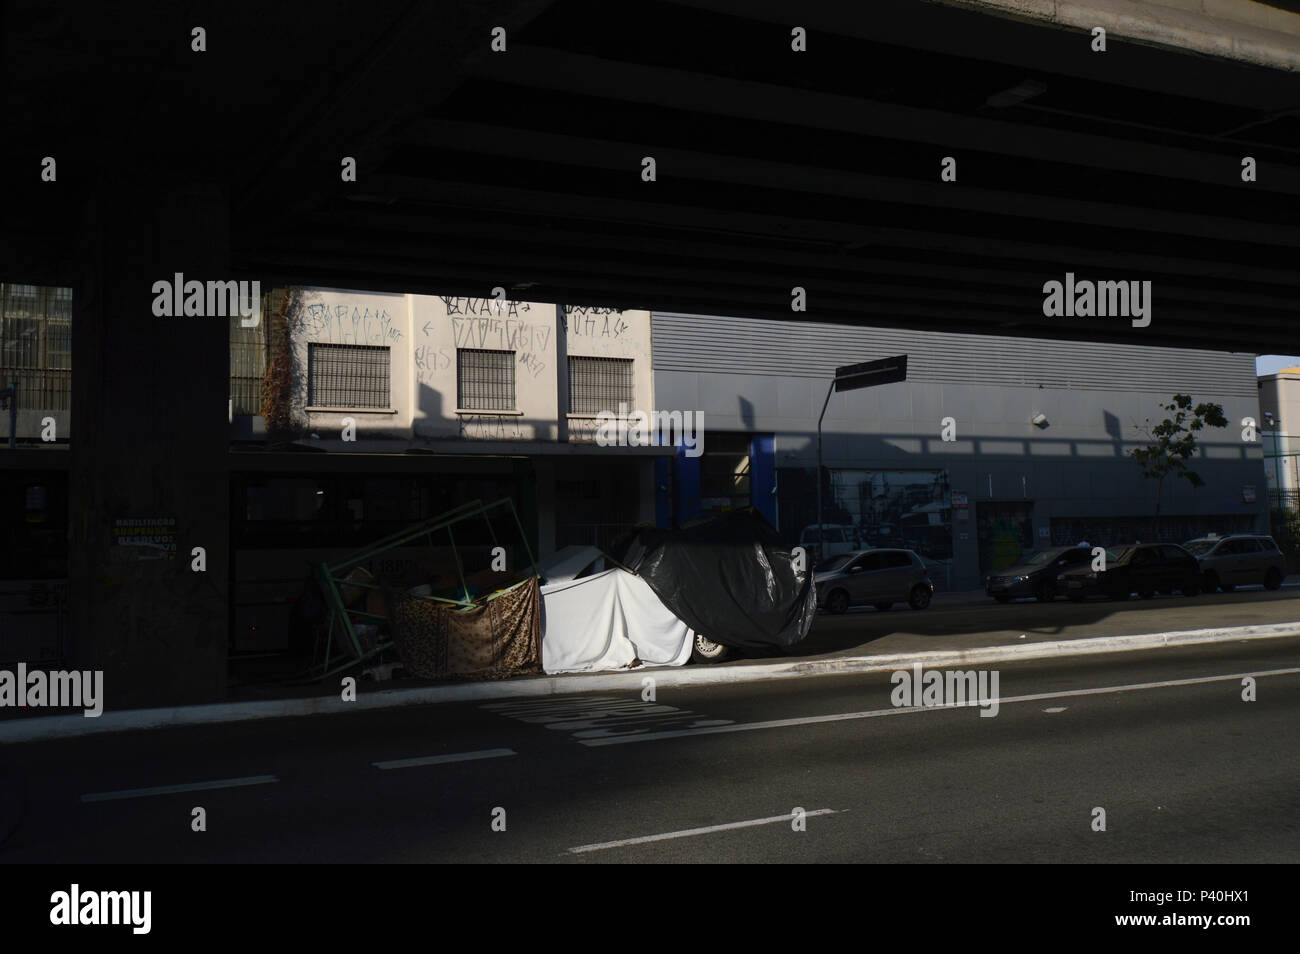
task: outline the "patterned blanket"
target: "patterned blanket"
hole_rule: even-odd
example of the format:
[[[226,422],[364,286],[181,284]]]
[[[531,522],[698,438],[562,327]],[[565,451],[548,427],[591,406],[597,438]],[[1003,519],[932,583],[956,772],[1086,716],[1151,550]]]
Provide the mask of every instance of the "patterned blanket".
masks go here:
[[[540,593],[538,578],[530,577],[487,602],[479,601],[471,610],[395,592],[389,595],[394,644],[407,669],[417,677],[444,680],[487,680],[541,672]]]

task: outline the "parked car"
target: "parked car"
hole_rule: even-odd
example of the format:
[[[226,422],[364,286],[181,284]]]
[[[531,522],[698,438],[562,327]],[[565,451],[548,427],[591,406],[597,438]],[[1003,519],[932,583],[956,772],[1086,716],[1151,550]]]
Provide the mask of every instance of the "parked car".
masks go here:
[[[930,603],[935,587],[921,558],[911,550],[878,548],[841,555],[824,562],[814,577],[818,599],[818,606],[833,614],[841,614],[853,605],[872,605],[879,611],[887,611],[897,602],[906,602],[914,609],[925,609]]]
[[[986,578],[986,593],[1002,604],[1014,598],[1032,596],[1043,602],[1052,601],[1058,596],[1057,577],[1064,571],[1091,562],[1091,548],[1078,546],[1041,549],[1032,553],[1019,564],[990,574]]]
[[[1135,591],[1144,599],[1150,598],[1158,592],[1168,594],[1178,591],[1189,597],[1197,595],[1201,588],[1201,571],[1195,557],[1181,546],[1170,544],[1136,544],[1107,549],[1106,570],[1094,573],[1089,562],[1060,574],[1057,579],[1058,590],[1075,602],[1091,595],[1102,595],[1119,600],[1127,599]]]
[[[808,553],[814,566],[832,557],[859,551],[861,547],[856,529],[852,525],[840,524],[822,524],[821,549],[819,549],[818,525],[805,526],[800,536],[800,544]]]
[[[1235,534],[1222,537],[1210,535],[1187,542],[1182,546],[1197,558],[1202,573],[1203,585],[1207,592],[1214,592],[1217,588],[1229,593],[1240,585],[1259,584],[1270,590],[1279,589],[1286,574],[1286,560],[1271,536],[1254,534]]]

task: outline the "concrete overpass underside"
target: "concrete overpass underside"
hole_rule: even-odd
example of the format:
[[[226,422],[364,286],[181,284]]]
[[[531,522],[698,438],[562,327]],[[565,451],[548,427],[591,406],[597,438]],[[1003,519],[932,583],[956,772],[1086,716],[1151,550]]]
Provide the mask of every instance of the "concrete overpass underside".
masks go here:
[[[792,287],[807,289],[807,319],[986,333],[1266,351],[1291,347],[1300,242],[1300,74],[1300,33],[1285,6],[1239,2],[1259,21],[1245,26],[1207,15],[1202,0],[1077,4],[1015,0],[980,3],[694,0],[616,5],[595,0],[428,4],[342,3],[304,9],[235,10],[222,4],[95,9],[58,17],[22,1],[8,5],[8,104],[7,181],[23,183],[5,203],[5,258],[16,277],[74,275],[82,205],[125,181],[215,186],[230,202],[229,263],[245,278],[482,296],[495,286],[540,300],[789,318]],[[1042,285],[1070,271],[1081,278],[1152,281],[1153,323],[1141,330],[1111,319],[1045,319]],[[36,180],[42,156],[60,156],[58,186]],[[1111,26],[1105,52],[1094,52],[1090,21]],[[207,53],[191,51],[192,26],[206,26]],[[356,182],[341,182],[342,157],[357,158]],[[942,158],[956,159],[956,182],[940,181]],[[791,50],[794,26],[807,29],[807,52]],[[492,27],[506,29],[506,51],[491,51]],[[1257,160],[1257,182],[1241,181],[1245,156]],[[643,181],[643,158],[654,157],[657,182]]]

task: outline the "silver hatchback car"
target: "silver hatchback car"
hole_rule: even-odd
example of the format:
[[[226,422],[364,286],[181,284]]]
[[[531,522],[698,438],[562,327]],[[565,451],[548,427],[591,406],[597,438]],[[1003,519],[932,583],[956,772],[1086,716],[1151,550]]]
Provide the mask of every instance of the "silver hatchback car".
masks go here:
[[[1184,547],[1196,557],[1202,572],[1203,584],[1208,593],[1218,589],[1229,592],[1241,585],[1263,585],[1266,589],[1277,590],[1286,574],[1286,560],[1271,537],[1257,534],[1235,534],[1221,537],[1209,536],[1187,542]]]
[[[871,605],[880,611],[888,610],[897,602],[906,602],[914,609],[924,609],[929,605],[935,588],[920,557],[912,550],[877,548],[832,557],[815,567],[814,575],[819,607],[832,614],[844,613],[852,605]]]

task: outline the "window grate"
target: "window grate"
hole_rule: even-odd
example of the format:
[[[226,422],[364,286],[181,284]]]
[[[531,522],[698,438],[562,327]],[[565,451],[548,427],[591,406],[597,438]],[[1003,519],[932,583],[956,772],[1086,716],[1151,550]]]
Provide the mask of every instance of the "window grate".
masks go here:
[[[261,413],[261,387],[266,369],[268,346],[267,328],[268,322],[260,321],[253,327],[244,327],[241,322],[232,322],[230,342],[230,383],[231,413],[237,415],[256,415]],[[263,307],[263,314],[267,314],[270,309]]]
[[[390,349],[385,346],[370,346],[309,343],[309,405],[318,407],[373,408],[388,409],[390,405]]]
[[[60,411],[69,410],[71,401],[71,336],[72,288],[0,283],[0,387],[8,387],[11,381],[18,380],[18,409]]]
[[[633,409],[633,360],[627,359],[570,356],[568,360],[569,392],[569,414],[598,414],[603,411],[618,414],[620,402]]]
[[[469,349],[457,349],[457,406],[464,409],[487,410],[515,410],[515,352]]]

